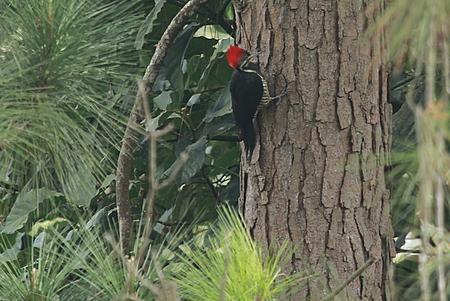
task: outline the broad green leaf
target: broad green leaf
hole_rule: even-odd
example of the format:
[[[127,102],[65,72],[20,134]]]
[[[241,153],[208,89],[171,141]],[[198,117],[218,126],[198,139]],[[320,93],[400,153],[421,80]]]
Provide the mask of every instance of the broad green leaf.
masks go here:
[[[105,217],[105,208],[103,208],[98,211],[87,221],[86,226],[87,229],[91,229],[96,226],[99,225],[101,220]]]
[[[17,198],[11,211],[6,219],[5,224],[1,232],[4,233],[11,234],[23,226],[27,220],[30,213],[35,211],[42,202],[48,199],[56,197],[61,196],[61,194],[57,192],[49,190],[45,188],[40,188],[20,193]]]
[[[228,114],[232,112],[231,101],[231,96],[229,88],[229,84],[228,86],[222,89],[217,100],[212,107],[209,108],[203,120],[208,123],[209,122],[211,122],[214,118],[222,116]]]
[[[153,99],[153,101],[156,107],[163,111],[167,110],[168,104],[169,106],[172,102],[172,100],[171,96],[172,92],[170,91],[163,91],[162,93]]]
[[[183,117],[178,113],[174,112],[170,114],[167,118],[168,119],[178,119]]]
[[[80,206],[88,207],[91,201],[97,194],[96,179],[86,165],[80,163],[78,169],[65,183],[64,195],[68,200],[77,205]]]
[[[186,51],[195,32],[199,28],[199,24],[195,23],[191,23],[184,28],[182,32],[178,35],[173,44],[170,48],[166,57],[155,84],[155,88],[157,89],[163,86],[164,81],[167,80],[170,82],[171,86],[174,90],[179,90],[183,88],[183,75],[182,71],[183,65],[185,58]]]
[[[141,50],[145,41],[145,36],[150,33],[151,33],[153,29],[154,23],[156,20],[158,15],[165,4],[167,0],[155,0],[155,5],[148,15],[146,17],[139,30],[137,34],[135,43],[135,47],[137,50]]]
[[[106,210],[105,208],[102,208],[93,215],[85,224],[81,226],[81,229],[83,229],[83,231],[88,231],[99,225],[102,219],[107,215]],[[67,240],[71,240],[74,238],[74,234],[77,232],[77,228],[69,231],[66,235],[65,239]],[[112,211],[116,210],[115,208],[111,210]],[[109,213],[107,214],[111,213],[110,211]]]
[[[39,233],[39,235],[34,239],[33,243],[33,247],[37,248],[41,248],[45,245],[44,244],[47,234],[44,230],[43,232]]]
[[[198,86],[201,77],[203,73],[209,62],[209,58],[199,54],[190,57],[187,61],[187,70],[185,78],[185,89],[193,91],[196,93],[200,90]]]
[[[186,52],[185,58],[188,59],[192,57],[192,56],[199,55],[209,58],[213,53],[215,49],[214,45],[218,44],[218,39],[209,39],[205,37],[197,37],[193,36],[195,37],[191,40],[189,47]]]
[[[181,183],[185,183],[200,170],[204,163],[205,159],[206,137],[203,137],[193,144],[189,145],[186,149],[188,156],[188,160],[185,165],[182,171],[181,176]]]
[[[24,235],[24,233],[18,233],[16,236],[15,242],[14,246],[4,250],[0,255],[0,263],[3,263],[16,260],[22,245],[22,238]],[[5,247],[2,242],[1,248]]]
[[[204,37],[210,39],[226,39],[230,38],[230,35],[223,30],[220,26],[212,25],[205,25],[198,29],[194,36],[197,37]]]
[[[162,234],[164,233],[165,227],[162,223],[167,224],[170,220],[172,218],[173,208],[170,208],[164,212],[159,218],[158,221],[153,228],[153,231]]]
[[[225,115],[220,117],[214,118],[212,122],[207,123],[203,129],[202,134],[206,136],[213,137],[213,136],[220,135],[234,127],[235,127],[235,122],[232,115],[230,113],[229,115]]]
[[[37,221],[39,222],[34,223],[30,232],[29,233],[30,236],[36,236],[39,232],[41,230],[46,230],[50,228],[55,226],[57,224],[68,222],[68,220],[64,218],[60,217],[56,217],[56,218],[49,220]]]
[[[148,132],[152,132],[156,130],[159,126],[159,121],[161,117],[164,113],[164,112],[153,118],[152,117],[151,121],[146,123],[146,131]]]
[[[205,160],[206,137],[204,136],[194,143],[186,147],[184,151],[188,156],[188,160],[187,161],[182,168],[182,170],[179,176],[179,184],[185,183],[191,178],[200,170],[203,165]],[[181,158],[178,158],[163,174],[162,176],[165,177],[169,176],[173,171],[180,163]]]
[[[19,250],[15,248],[11,248],[6,250],[2,253],[0,253],[0,262],[5,262],[12,261],[17,259],[17,255],[19,254]]]
[[[203,90],[207,87],[211,86],[211,74],[214,68],[219,63],[224,63],[224,54],[228,48],[234,41],[230,38],[226,38],[228,39],[223,39],[219,41],[215,48],[214,52],[210,58],[210,60],[201,77],[198,85],[198,89]],[[220,68],[223,70],[220,70],[222,75],[220,78],[223,82],[224,78],[223,75],[223,71],[228,69],[224,69]]]
[[[187,103],[187,106],[193,106],[195,104],[199,103],[200,101],[201,94],[194,94],[194,96],[193,94]]]
[[[227,7],[225,11],[225,15],[228,20],[233,20],[235,17],[234,8],[232,4],[231,5],[231,1],[230,3]]]

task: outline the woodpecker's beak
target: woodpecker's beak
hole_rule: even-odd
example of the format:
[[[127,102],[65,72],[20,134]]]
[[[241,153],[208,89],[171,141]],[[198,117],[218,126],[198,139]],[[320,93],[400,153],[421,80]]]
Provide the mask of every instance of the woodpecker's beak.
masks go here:
[[[255,53],[247,56],[244,60],[242,64],[241,64],[242,66],[246,66],[252,59],[259,56],[260,55],[262,51],[259,51]]]
[[[248,56],[248,60],[250,60],[255,57],[258,57],[262,52],[263,51],[259,51],[255,53]]]

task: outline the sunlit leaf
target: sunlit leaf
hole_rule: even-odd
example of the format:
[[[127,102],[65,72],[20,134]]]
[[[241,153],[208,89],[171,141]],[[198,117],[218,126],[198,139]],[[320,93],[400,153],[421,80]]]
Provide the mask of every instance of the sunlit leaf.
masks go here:
[[[171,96],[172,92],[170,91],[163,91],[162,93],[153,99],[155,106],[161,110],[166,110],[169,104],[170,105],[172,103],[172,99]]]
[[[108,174],[102,182],[100,186],[100,188],[104,189],[111,185],[112,181],[114,181],[116,179],[116,175],[114,174],[110,174],[109,176]]]
[[[194,94],[194,96],[193,94],[187,103],[187,106],[192,106],[196,104],[201,101],[200,100],[201,94]]]
[[[60,217],[56,217],[56,218],[49,220],[45,220],[39,221],[33,224],[31,231],[28,234],[31,236],[36,236],[41,230],[45,230],[56,226],[57,224],[64,223],[68,222],[68,220],[64,218]]]
[[[34,212],[43,201],[56,197],[61,196],[61,194],[57,192],[49,190],[45,188],[41,188],[23,192],[19,194],[17,198],[11,211],[6,219],[4,226],[1,232],[10,234],[21,228],[28,218],[28,215],[32,212]]]

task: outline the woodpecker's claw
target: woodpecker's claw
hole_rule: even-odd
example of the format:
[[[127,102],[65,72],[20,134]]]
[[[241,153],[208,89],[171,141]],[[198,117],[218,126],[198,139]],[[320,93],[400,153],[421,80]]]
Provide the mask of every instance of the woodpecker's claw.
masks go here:
[[[279,100],[284,96],[286,96],[288,94],[286,90],[284,91],[280,94],[272,97],[270,97],[270,102],[272,101]]]

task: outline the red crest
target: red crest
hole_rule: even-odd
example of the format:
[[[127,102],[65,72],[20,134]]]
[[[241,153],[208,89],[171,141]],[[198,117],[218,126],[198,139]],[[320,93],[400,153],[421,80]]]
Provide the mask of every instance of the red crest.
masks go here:
[[[226,55],[226,59],[228,63],[228,64],[231,68],[236,69],[239,65],[243,57],[245,56],[246,52],[245,50],[236,45],[231,45],[227,51]]]

